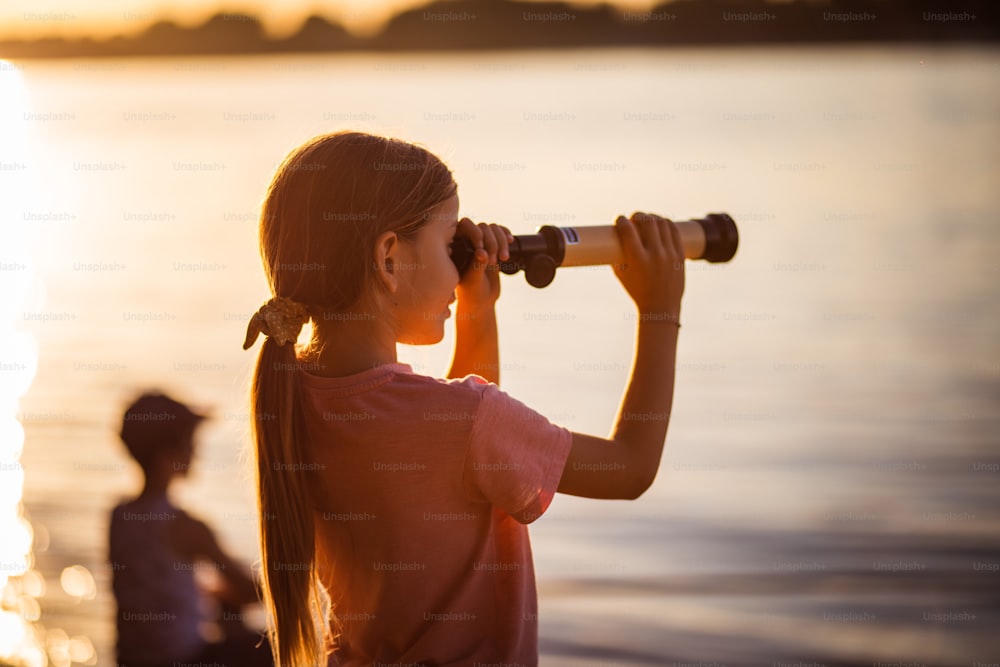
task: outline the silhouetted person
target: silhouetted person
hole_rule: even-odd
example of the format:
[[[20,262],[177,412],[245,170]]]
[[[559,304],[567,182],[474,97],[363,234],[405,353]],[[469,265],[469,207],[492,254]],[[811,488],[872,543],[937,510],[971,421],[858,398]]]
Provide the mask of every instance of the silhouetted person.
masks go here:
[[[109,553],[113,574],[113,588],[117,603],[117,663],[119,667],[156,667],[192,663],[240,666],[272,665],[270,648],[260,634],[245,628],[239,608],[259,601],[256,586],[246,568],[223,551],[210,527],[171,503],[168,490],[174,477],[186,475],[194,455],[194,432],[206,416],[195,413],[185,405],[159,393],[144,393],[126,410],[120,435],[127,449],[143,471],[144,485],[138,497],[118,504],[111,514]],[[195,570],[205,570],[215,582],[210,590],[202,590]],[[213,628],[212,597],[222,606],[224,623]]]

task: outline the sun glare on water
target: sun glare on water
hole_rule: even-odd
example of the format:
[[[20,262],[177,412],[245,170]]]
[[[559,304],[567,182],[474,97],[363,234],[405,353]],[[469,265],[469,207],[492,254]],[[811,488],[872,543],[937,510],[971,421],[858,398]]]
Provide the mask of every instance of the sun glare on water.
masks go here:
[[[88,637],[70,637],[60,628],[44,628],[40,601],[46,594],[46,578],[36,567],[34,551],[37,547],[33,527],[22,513],[25,472],[20,460],[25,444],[25,429],[18,419],[20,403],[36,375],[39,352],[34,335],[17,327],[26,312],[43,309],[42,286],[31,257],[38,230],[25,223],[23,212],[30,209],[39,185],[33,162],[30,124],[23,122],[31,107],[29,89],[20,66],[0,59],[0,169],[0,292],[4,297],[0,302],[0,664],[15,667],[69,667],[73,664],[96,665],[95,649]],[[62,571],[60,586],[71,597],[90,600],[97,593],[91,573],[81,566],[71,566]]]
[[[42,629],[33,624],[40,616],[39,598],[44,592],[44,579],[34,567],[32,548],[33,535],[31,525],[22,517],[21,504],[24,482],[24,471],[20,461],[25,439],[24,430],[17,417],[19,401],[32,382],[37,366],[37,346],[32,335],[17,329],[18,313],[24,309],[34,280],[27,233],[17,220],[31,176],[27,158],[28,142],[22,117],[27,105],[27,94],[21,71],[15,64],[0,60],[0,146],[4,147],[0,160],[0,263],[0,292],[5,296],[0,303],[0,663],[21,667],[34,667],[50,664],[42,643]]]

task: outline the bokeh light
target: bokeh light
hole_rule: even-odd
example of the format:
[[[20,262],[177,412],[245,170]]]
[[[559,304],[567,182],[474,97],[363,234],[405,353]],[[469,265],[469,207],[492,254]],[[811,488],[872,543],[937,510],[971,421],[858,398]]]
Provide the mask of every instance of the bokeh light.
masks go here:
[[[95,581],[91,573],[86,567],[79,565],[74,565],[63,569],[60,579],[61,586],[66,594],[77,599],[92,599],[96,597],[97,589]]]

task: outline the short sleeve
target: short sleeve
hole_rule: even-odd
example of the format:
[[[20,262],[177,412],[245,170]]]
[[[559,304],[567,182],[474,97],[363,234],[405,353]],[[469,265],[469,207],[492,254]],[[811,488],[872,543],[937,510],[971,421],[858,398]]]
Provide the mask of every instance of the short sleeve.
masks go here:
[[[495,384],[488,384],[482,388],[482,397],[472,426],[464,472],[466,491],[476,500],[489,502],[522,523],[531,523],[546,510],[556,491],[572,444],[572,434],[568,429],[551,423],[547,418],[503,392]]]

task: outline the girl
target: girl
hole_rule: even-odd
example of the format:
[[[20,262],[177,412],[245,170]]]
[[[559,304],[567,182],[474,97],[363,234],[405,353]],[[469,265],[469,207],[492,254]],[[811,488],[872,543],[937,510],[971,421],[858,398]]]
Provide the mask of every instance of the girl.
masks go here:
[[[271,641],[276,663],[285,666],[537,664],[537,601],[527,525],[545,511],[555,492],[598,498],[637,498],[653,482],[659,463],[671,408],[680,303],[684,285],[684,254],[679,234],[671,221],[640,213],[616,221],[626,263],[613,269],[638,308],[637,354],[617,422],[609,439],[569,432],[499,390],[495,303],[500,293],[496,261],[508,259],[512,237],[506,228],[459,219],[457,187],[447,166],[423,148],[395,139],[349,132],[318,137],[293,152],[278,169],[263,206],[259,238],[265,270],[274,295],[251,319],[244,348],[266,334],[254,375],[252,396],[265,599],[274,623]],[[456,350],[447,380],[423,376],[397,361],[396,343],[431,344],[441,341],[450,306],[455,300]],[[449,255],[454,237],[466,236],[477,248],[473,267],[460,277]],[[309,345],[295,347],[302,324],[313,321]]]

